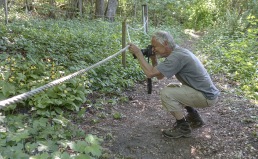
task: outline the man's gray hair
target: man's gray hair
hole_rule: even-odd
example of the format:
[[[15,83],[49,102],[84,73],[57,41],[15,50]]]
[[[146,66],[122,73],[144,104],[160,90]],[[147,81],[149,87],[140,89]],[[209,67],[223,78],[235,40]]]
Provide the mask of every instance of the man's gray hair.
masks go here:
[[[153,38],[155,38],[159,43],[164,44],[165,41],[167,41],[170,48],[173,49],[176,47],[176,43],[175,43],[173,38],[172,35],[171,36],[168,32],[164,31],[158,31],[154,33],[152,37]]]

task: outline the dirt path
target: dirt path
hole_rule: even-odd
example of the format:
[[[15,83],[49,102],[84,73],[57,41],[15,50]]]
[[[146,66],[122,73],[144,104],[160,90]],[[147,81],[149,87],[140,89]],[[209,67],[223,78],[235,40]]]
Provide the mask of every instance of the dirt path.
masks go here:
[[[171,128],[176,120],[162,108],[159,93],[162,88],[172,81],[167,79],[153,82],[153,92],[149,95],[146,90],[146,83],[138,83],[133,90],[129,90],[125,93],[130,98],[129,102],[120,104],[115,106],[104,106],[105,109],[97,113],[88,112],[87,116],[95,117],[100,116],[99,113],[105,114],[104,118],[98,118],[99,122],[93,124],[92,120],[85,119],[83,127],[87,131],[98,136],[102,136],[104,140],[103,145],[105,149],[103,158],[114,159],[203,159],[223,159],[227,158],[232,159],[258,159],[258,125],[257,121],[258,113],[258,106],[242,97],[235,95],[235,89],[227,84],[224,78],[216,76],[212,79],[221,91],[220,99],[217,105],[213,107],[198,110],[201,114],[206,124],[202,127],[197,129],[193,129],[192,138],[169,139],[162,136],[161,129]],[[118,120],[114,119],[113,115],[116,111],[122,114],[122,118]],[[171,80],[176,82],[176,79]]]

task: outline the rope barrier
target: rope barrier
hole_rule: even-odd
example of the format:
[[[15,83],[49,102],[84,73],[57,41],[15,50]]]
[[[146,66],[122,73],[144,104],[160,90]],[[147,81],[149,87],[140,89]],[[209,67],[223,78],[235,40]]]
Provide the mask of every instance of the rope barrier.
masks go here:
[[[61,78],[53,81],[45,85],[30,91],[10,98],[5,100],[0,101],[0,109],[1,109],[11,104],[13,104],[17,103],[22,100],[24,100],[42,91],[59,84],[71,79],[88,71],[89,70],[94,68],[100,65],[101,64],[106,62],[111,59],[115,57],[129,48],[129,45],[126,46],[126,47],[114,54],[101,61],[97,62],[97,63],[90,66],[86,68],[81,70],[74,73]]]
[[[146,27],[148,21],[148,17],[144,24],[141,28],[134,28],[128,25],[128,28],[130,28],[135,31],[138,31]]]
[[[130,43],[131,42],[130,33],[129,35],[128,25],[126,25],[126,30],[128,35],[128,39]]]
[[[47,89],[54,86],[64,82],[71,79],[88,71],[89,70],[94,68],[111,59],[115,57],[129,48],[129,45],[126,46],[126,47],[114,54],[103,60],[96,63],[86,68],[81,70],[74,73],[61,78],[53,81],[43,86],[37,88],[28,92],[12,97],[11,98],[0,101],[0,109],[1,109],[9,105],[17,103],[22,100],[24,100],[30,97]],[[143,27],[136,29],[128,25],[126,25],[126,28],[128,36],[129,42],[131,42],[131,40],[129,32],[129,28],[135,31],[137,31],[143,29],[146,25],[148,21],[148,18],[143,26]]]
[[[146,21],[144,24],[141,28],[134,28],[127,24],[126,27],[127,34],[128,36],[129,42],[131,42],[131,40],[129,32],[129,28],[135,31],[137,31],[141,30],[146,27],[148,21],[148,17]],[[145,32],[144,31],[145,35],[149,35]]]

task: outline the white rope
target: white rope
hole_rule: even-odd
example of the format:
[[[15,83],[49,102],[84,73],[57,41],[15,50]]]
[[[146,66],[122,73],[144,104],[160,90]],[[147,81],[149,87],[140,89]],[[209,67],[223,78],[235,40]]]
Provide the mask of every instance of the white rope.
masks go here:
[[[5,100],[0,101],[0,109],[1,109],[11,104],[13,104],[26,99],[42,91],[66,81],[71,79],[86,72],[87,71],[96,67],[105,62],[106,62],[111,59],[115,57],[129,48],[129,45],[127,45],[127,46],[118,52],[101,61],[86,68],[82,70],[76,72],[67,76],[61,78],[53,81],[45,85],[30,91],[10,98]]]
[[[128,25],[126,25],[126,29],[128,36],[129,42],[131,42],[131,40],[129,32]]]
[[[141,28],[134,28],[130,26],[128,26],[129,28],[135,31],[138,31],[143,29],[143,27],[144,29],[147,24],[148,20],[148,17],[146,21],[144,24]]]
[[[143,26],[144,27],[138,28],[134,28],[127,24],[126,27],[127,34],[128,36],[129,42],[131,42],[131,36],[130,38],[129,28],[135,31],[137,31],[141,30],[146,27],[148,21],[148,17],[146,21]],[[148,36],[149,36],[146,32],[144,29],[144,34]]]
[[[124,51],[129,48],[129,45],[127,46],[118,52],[111,56],[87,68],[74,73],[69,75],[53,81],[45,85],[30,91],[10,98],[5,100],[0,101],[0,109],[7,106],[11,104],[17,103],[22,100],[24,100],[32,96],[49,88],[64,82],[73,78],[84,73],[85,72],[96,67],[105,62],[113,58]],[[143,27],[137,29],[132,27],[128,25],[126,25],[126,28],[128,36],[129,42],[131,42],[130,34],[129,32],[129,28],[135,31],[141,30],[142,29],[146,27],[148,21],[148,17],[146,21],[143,26]],[[143,32],[147,35],[149,35],[145,33],[147,32]]]

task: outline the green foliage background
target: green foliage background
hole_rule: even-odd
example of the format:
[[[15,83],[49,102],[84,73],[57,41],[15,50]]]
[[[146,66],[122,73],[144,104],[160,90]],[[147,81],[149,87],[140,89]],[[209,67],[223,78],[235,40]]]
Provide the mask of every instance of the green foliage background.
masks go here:
[[[206,67],[213,73],[222,75],[228,79],[230,84],[234,86],[239,87],[238,93],[247,97],[254,100],[254,101],[258,99],[258,56],[257,52],[258,48],[257,38],[258,28],[257,29],[258,21],[255,16],[250,16],[245,20],[249,24],[249,28],[242,27],[243,24],[237,21],[237,28],[235,28],[233,33],[231,27],[220,27],[224,29],[218,29],[219,25],[214,27],[209,30],[210,33],[204,36],[199,46],[199,50],[197,51],[201,54],[204,54],[209,57],[206,63]],[[228,26],[228,22],[220,24],[220,26]]]
[[[3,156],[11,156],[16,159],[19,154],[25,158],[31,155],[35,155],[44,158],[50,154],[55,155],[67,156],[66,149],[71,146],[62,146],[61,142],[75,142],[74,145],[79,144],[83,146],[88,146],[92,151],[75,146],[74,154],[78,149],[78,156],[81,157],[88,153],[88,158],[96,155],[89,155],[98,152],[96,156],[99,156],[100,147],[95,145],[91,146],[85,141],[81,139],[83,132],[68,119],[75,118],[68,115],[70,111],[77,111],[82,118],[88,107],[82,107],[82,104],[93,105],[92,101],[86,97],[95,92],[102,94],[111,100],[107,101],[113,103],[120,99],[124,100],[122,93],[123,90],[133,86],[134,82],[145,79],[138,65],[135,65],[134,59],[127,53],[127,65],[125,69],[121,63],[121,56],[111,60],[105,64],[80,76],[42,92],[25,101],[4,108],[5,111],[1,113],[2,120],[1,133],[1,146],[6,148],[0,154]],[[32,20],[28,21],[18,21],[7,26],[1,24],[1,53],[0,100],[20,94],[39,87],[52,81],[80,70],[92,65],[117,52],[121,49],[121,23],[110,23],[102,21],[82,21],[78,20],[64,21],[47,20],[45,21]],[[56,148],[61,146],[63,150],[61,152]],[[38,150],[41,146],[49,148]],[[25,114],[16,116],[16,113]],[[35,126],[37,122],[41,126]],[[29,151],[25,147],[30,146]]]

